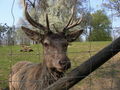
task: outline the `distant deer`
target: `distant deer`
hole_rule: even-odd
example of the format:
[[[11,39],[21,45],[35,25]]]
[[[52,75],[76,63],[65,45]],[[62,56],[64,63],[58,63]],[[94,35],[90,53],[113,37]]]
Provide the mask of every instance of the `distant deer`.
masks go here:
[[[32,52],[34,50],[29,46],[25,45],[21,45],[21,48],[23,48],[19,51],[24,52]]]
[[[41,25],[43,24],[38,23],[32,19],[27,10],[27,3],[25,3],[25,14],[26,18],[31,25],[39,29],[44,31],[44,34],[39,33],[28,28],[23,26],[21,28],[30,39],[40,42],[44,48],[43,57],[44,58],[43,63],[35,64],[31,63],[33,62],[23,61],[19,62],[12,67],[12,70],[9,79],[9,86],[10,90],[42,90],[44,89],[55,82],[59,79],[64,76],[64,72],[70,68],[71,66],[70,60],[69,59],[66,54],[68,45],[68,43],[76,40],[80,35],[83,31],[84,30],[79,30],[73,31],[69,33],[66,33],[68,30],[78,25],[82,22],[82,18],[73,23],[73,11],[69,21],[63,29],[63,30],[64,31],[55,33],[50,29],[49,25],[49,21],[47,13],[46,16],[46,26]]]

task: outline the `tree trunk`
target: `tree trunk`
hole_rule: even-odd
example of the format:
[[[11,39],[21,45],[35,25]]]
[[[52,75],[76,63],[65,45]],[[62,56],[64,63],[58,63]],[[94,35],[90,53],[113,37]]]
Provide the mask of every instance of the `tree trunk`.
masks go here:
[[[103,49],[86,61],[79,66],[77,67],[64,77],[60,79],[56,82],[50,86],[46,89],[44,90],[67,90],[69,89],[83,79],[87,76],[92,72],[102,65],[112,57],[117,54],[120,50],[120,36],[119,38],[114,41],[114,42]]]

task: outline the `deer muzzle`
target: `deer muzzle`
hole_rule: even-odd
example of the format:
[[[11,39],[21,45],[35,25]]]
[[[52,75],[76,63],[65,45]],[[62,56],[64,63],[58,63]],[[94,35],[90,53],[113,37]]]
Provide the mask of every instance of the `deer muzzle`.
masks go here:
[[[59,71],[64,71],[68,70],[71,66],[71,62],[70,62],[69,58],[66,57],[65,59],[59,61],[59,64],[61,68],[58,68]]]

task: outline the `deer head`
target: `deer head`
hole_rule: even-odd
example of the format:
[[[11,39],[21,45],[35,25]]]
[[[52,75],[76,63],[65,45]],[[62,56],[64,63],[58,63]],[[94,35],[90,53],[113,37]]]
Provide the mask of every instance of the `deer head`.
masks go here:
[[[63,28],[62,32],[58,32],[56,33],[52,32],[52,31],[49,26],[49,21],[47,13],[46,16],[46,26],[43,25],[33,20],[29,14],[27,10],[27,4],[25,4],[25,16],[28,22],[33,26],[43,31],[45,33],[43,34],[39,33],[28,28],[23,26],[21,27],[22,29],[29,38],[35,41],[37,41],[41,43],[43,45],[44,49],[44,62],[47,67],[47,68],[51,69],[55,69],[60,72],[63,72],[69,68],[70,68],[71,64],[69,59],[66,54],[69,41],[70,42],[72,42],[76,40],[80,35],[81,33],[82,35],[83,30],[79,30],[73,31],[69,33],[66,33],[68,30],[80,24],[82,20],[83,19],[80,19],[73,23],[73,12],[72,14],[67,25]]]

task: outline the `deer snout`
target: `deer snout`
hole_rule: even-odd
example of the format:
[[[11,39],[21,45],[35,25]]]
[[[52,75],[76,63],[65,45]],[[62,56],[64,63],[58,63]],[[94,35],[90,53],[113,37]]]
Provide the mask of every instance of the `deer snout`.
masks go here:
[[[71,67],[71,63],[69,59],[68,58],[64,60],[60,60],[59,63],[62,69],[65,70],[69,69]]]

